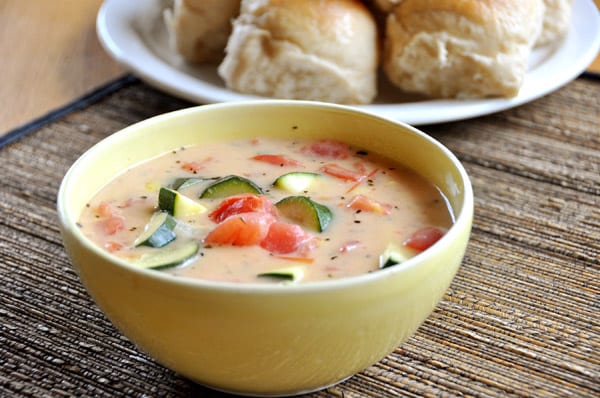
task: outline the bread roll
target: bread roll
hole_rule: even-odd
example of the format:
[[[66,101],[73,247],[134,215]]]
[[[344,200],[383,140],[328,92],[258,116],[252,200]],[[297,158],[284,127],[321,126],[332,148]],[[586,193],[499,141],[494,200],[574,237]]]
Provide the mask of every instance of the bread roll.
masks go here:
[[[239,14],[240,0],[175,0],[172,9],[168,8],[164,13],[165,22],[168,30],[171,47],[186,61],[191,63],[220,62],[224,56],[224,49],[231,31],[231,22]]]
[[[240,15],[235,21],[226,49],[226,56],[217,71],[228,87],[239,92],[279,98],[317,100],[341,103],[358,104],[371,102],[376,95],[377,45],[377,28],[373,17],[361,1],[351,0],[242,0]]]
[[[388,13],[392,12],[393,10],[402,0],[369,0],[374,3],[377,8],[382,11]]]
[[[511,97],[517,95],[524,78],[531,49],[540,32],[543,15],[543,3],[539,0],[402,0],[388,17],[386,27],[383,68],[390,81],[404,91],[418,93],[433,97],[456,98]]]
[[[540,46],[548,44],[560,39],[566,34],[569,29],[572,15],[572,0],[543,0],[545,8],[542,31],[536,42],[536,46]]]

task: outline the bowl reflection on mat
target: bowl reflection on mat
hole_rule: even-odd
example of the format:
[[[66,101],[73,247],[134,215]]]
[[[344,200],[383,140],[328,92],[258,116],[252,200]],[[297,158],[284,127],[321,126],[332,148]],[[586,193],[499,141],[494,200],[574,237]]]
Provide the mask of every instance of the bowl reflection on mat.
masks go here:
[[[470,233],[473,211],[473,194],[467,174],[459,162],[448,150],[431,138],[411,127],[342,106],[302,101],[265,100],[226,103],[196,107],[155,117],[126,128],[98,143],[79,158],[65,176],[58,195],[58,211],[65,247],[87,290],[111,322],[140,349],[165,366],[192,380],[219,390],[251,395],[289,395],[319,389],[336,383],[377,362],[413,334],[435,307],[449,286],[462,260]],[[457,220],[446,235],[426,251],[400,265],[357,277],[292,285],[244,285],[177,278],[169,274],[137,268],[106,253],[86,238],[76,225],[80,212],[95,192],[121,171],[143,160],[182,146],[212,141],[258,137],[285,137],[294,125],[309,138],[338,139],[397,160],[417,171],[441,189],[448,199]]]

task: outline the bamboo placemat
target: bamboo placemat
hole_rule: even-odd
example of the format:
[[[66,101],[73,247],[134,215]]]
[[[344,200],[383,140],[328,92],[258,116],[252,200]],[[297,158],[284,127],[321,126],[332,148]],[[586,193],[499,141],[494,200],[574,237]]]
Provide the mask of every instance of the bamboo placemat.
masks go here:
[[[478,396],[483,397],[525,396],[580,397],[600,396],[600,81],[581,77],[554,93],[522,107],[478,119],[422,128],[457,154],[471,176],[477,203],[472,237],[462,267],[440,305],[413,337],[383,360],[335,387],[308,395],[314,397]],[[90,100],[12,136],[12,142],[0,149],[0,343],[0,396],[33,397],[93,396],[98,397],[134,397],[227,396],[193,384],[164,368],[139,351],[108,322],[84,290],[63,249],[56,220],[55,201],[60,180],[73,161],[94,143],[127,125],[156,114],[192,105],[159,92],[128,76]]]

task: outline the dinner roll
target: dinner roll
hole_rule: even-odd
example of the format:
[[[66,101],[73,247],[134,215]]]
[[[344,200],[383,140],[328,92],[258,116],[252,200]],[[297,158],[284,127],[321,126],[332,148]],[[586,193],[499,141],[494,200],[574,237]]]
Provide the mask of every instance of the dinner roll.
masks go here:
[[[546,45],[562,38],[567,32],[570,26],[572,11],[572,0],[543,0],[545,8],[542,31],[536,42],[536,46]]]
[[[385,35],[383,68],[390,81],[404,91],[418,93],[433,97],[457,98],[508,97],[517,95],[524,78],[531,49],[540,32],[543,15],[543,3],[539,0],[402,0],[387,18]]]
[[[356,0],[242,0],[240,14],[234,22],[233,29],[226,47],[226,56],[217,71],[229,88],[244,93],[280,98],[316,100],[353,104],[370,103],[376,95],[376,72],[378,64],[377,29],[373,16],[361,2]]]
[[[231,21],[239,14],[240,0],[174,0],[173,7],[165,9],[164,18],[168,30],[171,47],[189,63],[220,62],[224,56],[224,49],[231,30]]]
[[[373,2],[378,9],[387,13],[394,11],[392,10],[403,0],[369,0]]]

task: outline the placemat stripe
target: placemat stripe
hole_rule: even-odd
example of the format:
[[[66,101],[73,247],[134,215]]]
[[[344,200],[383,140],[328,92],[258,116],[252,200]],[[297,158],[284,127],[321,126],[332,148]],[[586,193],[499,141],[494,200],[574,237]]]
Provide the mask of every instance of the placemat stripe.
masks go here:
[[[83,109],[98,101],[106,96],[127,86],[140,81],[130,73],[125,75],[110,81],[103,85],[63,106],[10,131],[0,136],[0,148],[13,142],[26,135],[39,129],[44,126],[69,114],[75,111]]]

